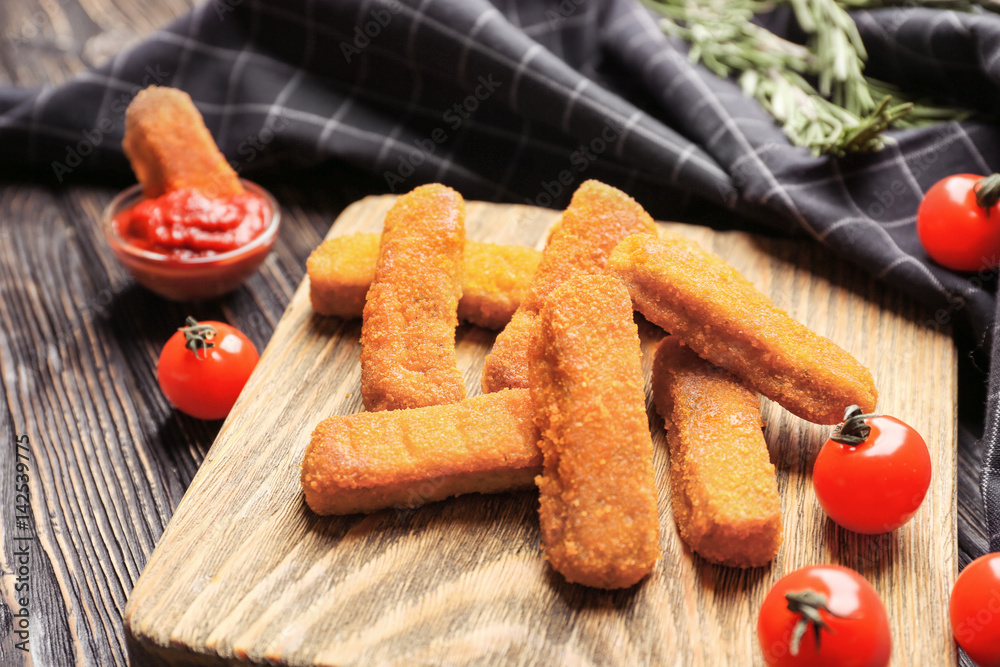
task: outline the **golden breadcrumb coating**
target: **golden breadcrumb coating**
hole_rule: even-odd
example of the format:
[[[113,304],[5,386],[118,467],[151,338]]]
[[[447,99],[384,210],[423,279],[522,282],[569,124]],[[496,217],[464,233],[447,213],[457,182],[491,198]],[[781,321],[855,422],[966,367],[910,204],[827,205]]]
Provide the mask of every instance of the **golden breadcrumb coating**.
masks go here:
[[[670,456],[670,481],[674,519],[681,537],[695,552],[711,562],[734,567],[754,567],[764,565],[774,558],[782,541],[781,507],[775,473],[762,432],[759,397],[726,371],[701,359],[674,336],[669,336],[660,343],[655,353],[652,376],[652,386],[655,405],[664,420]]]
[[[462,295],[458,305],[458,318],[476,325],[495,330],[505,326],[518,306],[537,267],[541,252],[526,246],[493,244],[466,240],[461,279]],[[380,240],[380,234],[351,234],[328,239],[313,251],[307,261],[307,271],[310,281],[310,296],[313,308],[317,313],[349,319],[361,317],[367,292],[374,279]]]
[[[702,249],[698,244],[675,233],[664,232],[662,237],[645,234],[628,237],[613,251],[608,268],[623,280],[630,291],[635,306],[647,319],[678,337],[703,358],[732,372],[747,386],[773,400],[801,418],[820,424],[838,424],[848,406],[858,404],[864,412],[874,412],[878,394],[870,371],[829,339],[819,336],[775,306],[754,285],[720,257]]]
[[[320,515],[370,512],[393,506],[410,508],[463,493],[491,493],[531,487],[535,475],[541,470],[541,457],[528,390],[508,390],[440,406],[331,417],[317,425],[302,462],[301,483],[308,506]]]
[[[146,198],[154,198],[179,189],[193,189],[210,198],[221,198],[245,192],[238,176],[223,156],[205,125],[204,120],[187,93],[173,88],[150,86],[137,94],[126,109],[125,130],[122,145]]]
[[[439,183],[421,186],[398,198],[386,216],[374,281],[367,294],[361,334],[361,390],[366,410],[373,411],[421,407],[458,401],[465,397],[464,381],[458,368],[455,346],[458,301],[461,296],[460,275],[465,242],[465,203],[457,192]]]
[[[540,490],[540,518],[543,546],[547,559],[568,581],[601,588],[620,588],[633,585],[651,571],[660,556],[658,521],[651,440],[645,407],[639,338],[627,289],[613,276],[583,274],[569,280],[550,294],[538,317],[538,325],[529,353],[530,391],[544,459],[543,473],[535,480]]]
[[[612,187],[594,180],[588,180],[579,187],[550,236],[527,294],[507,327],[497,336],[494,346],[484,362],[482,386],[484,392],[496,391],[503,388],[528,387],[527,357],[530,341],[537,326],[535,320],[547,296],[555,289],[577,273],[591,274],[604,272],[611,251],[619,241],[629,235],[641,232],[656,233],[655,223],[642,207],[626,194]]]
[[[374,279],[381,234],[351,234],[327,239],[311,253],[306,264],[310,285],[310,298],[313,309],[322,315],[351,319],[362,316],[366,295]]]
[[[458,312],[459,318],[485,328],[497,330],[503,328],[509,321],[521,302],[536,271],[541,258],[541,252],[526,246],[473,242],[468,242],[466,248],[462,284],[463,293]]]

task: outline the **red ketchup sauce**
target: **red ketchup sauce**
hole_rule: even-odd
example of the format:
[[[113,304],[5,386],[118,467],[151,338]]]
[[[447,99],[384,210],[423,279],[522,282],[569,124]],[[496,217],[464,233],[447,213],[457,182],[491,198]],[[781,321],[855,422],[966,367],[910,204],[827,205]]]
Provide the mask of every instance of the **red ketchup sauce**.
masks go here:
[[[240,248],[259,236],[268,226],[272,213],[266,200],[249,191],[228,197],[211,199],[194,190],[180,189],[155,198],[143,200],[114,217],[112,224],[115,233],[122,239],[136,248],[163,255],[180,261],[211,256]]]

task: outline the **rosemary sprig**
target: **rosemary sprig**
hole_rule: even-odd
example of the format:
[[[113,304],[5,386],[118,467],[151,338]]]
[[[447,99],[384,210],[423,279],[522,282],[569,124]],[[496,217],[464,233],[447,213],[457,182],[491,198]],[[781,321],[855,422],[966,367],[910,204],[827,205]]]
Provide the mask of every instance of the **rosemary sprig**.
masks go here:
[[[898,87],[871,77],[865,77],[874,97],[882,97],[889,96],[896,102],[913,102],[913,109],[909,114],[893,123],[893,127],[903,129],[928,126],[939,122],[964,120],[972,116],[974,112],[965,109],[939,106],[922,96],[912,96]]]
[[[846,10],[906,1],[910,7],[914,0],[644,0],[661,15],[660,27],[666,34],[678,36],[690,44],[689,59],[700,62],[719,77],[735,76],[745,94],[754,97],[776,120],[793,143],[810,149],[815,154],[843,155],[850,152],[880,150],[885,144],[883,133],[889,127],[909,127],[944,120],[961,120],[970,112],[923,104],[919,101],[906,99],[896,87],[864,77],[863,70],[867,56],[856,26]],[[805,46],[790,42],[751,22],[755,15],[769,12],[782,3],[790,6],[803,31],[809,36]],[[973,7],[971,0],[918,0],[957,9]],[[1000,0],[986,0],[999,7]]]

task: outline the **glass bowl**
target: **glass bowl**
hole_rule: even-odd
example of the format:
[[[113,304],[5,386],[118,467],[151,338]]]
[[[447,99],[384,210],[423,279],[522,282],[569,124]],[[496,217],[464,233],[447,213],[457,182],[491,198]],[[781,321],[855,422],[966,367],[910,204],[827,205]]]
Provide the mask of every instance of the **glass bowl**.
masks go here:
[[[221,253],[198,257],[181,259],[139,248],[117,234],[111,221],[120,213],[143,199],[141,184],[136,184],[119,193],[104,210],[101,222],[104,233],[115,255],[140,285],[163,297],[175,301],[193,301],[217,297],[236,289],[259,268],[268,255],[276,239],[281,217],[279,205],[268,191],[255,183],[240,179],[246,189],[264,199],[270,208],[271,219],[260,235],[241,247]]]

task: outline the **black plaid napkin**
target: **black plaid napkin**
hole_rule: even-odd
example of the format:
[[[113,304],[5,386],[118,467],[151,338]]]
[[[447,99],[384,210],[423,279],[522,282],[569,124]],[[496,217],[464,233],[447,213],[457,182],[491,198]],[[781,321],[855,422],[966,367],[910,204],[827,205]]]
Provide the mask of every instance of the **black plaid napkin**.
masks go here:
[[[942,177],[958,172],[988,173],[1000,170],[1000,126],[981,122],[951,123],[893,134],[895,142],[880,153],[842,159],[816,158],[789,144],[770,118],[735,86],[688,62],[684,45],[664,37],[652,16],[634,0],[496,0],[496,6],[482,0],[211,0],[98,68],[53,89],[0,91],[0,140],[6,164],[33,168],[53,183],[68,183],[83,173],[124,173],[128,168],[120,148],[125,105],[142,86],[157,83],[188,90],[232,165],[242,173],[308,166],[335,158],[382,177],[388,191],[403,192],[429,180],[447,182],[468,197],[560,207],[583,179],[597,178],[628,191],[657,217],[811,235],[833,252],[932,306],[935,326],[953,326],[962,333],[964,352],[1000,359],[993,334],[996,270],[958,276],[929,262],[912,224],[921,194]],[[1000,112],[1000,18],[910,7],[856,13],[856,18],[870,55],[870,74],[988,113]],[[963,385],[961,400],[970,404],[987,399],[983,488],[992,550],[1000,550],[1000,362],[988,378]]]

